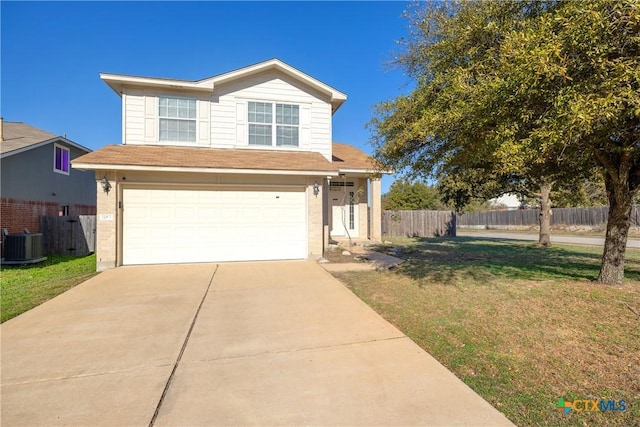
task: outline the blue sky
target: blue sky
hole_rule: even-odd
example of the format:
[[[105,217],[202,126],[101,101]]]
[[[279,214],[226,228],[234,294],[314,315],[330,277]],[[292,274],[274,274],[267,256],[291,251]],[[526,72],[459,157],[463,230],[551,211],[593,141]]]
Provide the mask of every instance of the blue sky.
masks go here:
[[[17,2],[1,1],[1,116],[8,121],[21,121],[68,138],[91,149],[121,142],[121,100],[98,76],[102,72],[197,80],[276,57],[348,95],[348,99],[333,117],[333,140],[353,144],[371,154],[370,133],[364,126],[371,118],[373,105],[407,91],[409,80],[400,70],[384,66],[398,49],[396,41],[406,35],[408,21],[401,16],[409,2],[44,2]],[[383,193],[394,179],[388,177],[383,180]]]

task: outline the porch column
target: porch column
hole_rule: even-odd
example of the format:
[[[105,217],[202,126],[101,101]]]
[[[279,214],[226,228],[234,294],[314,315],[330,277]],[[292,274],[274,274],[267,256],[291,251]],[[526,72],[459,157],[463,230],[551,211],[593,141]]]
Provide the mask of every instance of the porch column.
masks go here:
[[[382,213],[381,208],[381,178],[370,178],[371,188],[370,208],[371,210],[370,228],[371,232],[370,239],[373,241],[380,242],[382,241],[381,230]]]

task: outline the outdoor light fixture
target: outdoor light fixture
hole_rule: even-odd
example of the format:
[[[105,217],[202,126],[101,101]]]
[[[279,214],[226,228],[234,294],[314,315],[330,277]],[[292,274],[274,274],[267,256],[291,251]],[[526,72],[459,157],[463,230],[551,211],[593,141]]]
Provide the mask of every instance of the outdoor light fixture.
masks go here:
[[[313,193],[317,198],[317,194],[318,196],[320,190],[319,189],[319,185],[316,181],[313,186]]]
[[[101,181],[101,185],[105,193],[109,193],[110,189],[111,189],[111,185],[105,175]]]

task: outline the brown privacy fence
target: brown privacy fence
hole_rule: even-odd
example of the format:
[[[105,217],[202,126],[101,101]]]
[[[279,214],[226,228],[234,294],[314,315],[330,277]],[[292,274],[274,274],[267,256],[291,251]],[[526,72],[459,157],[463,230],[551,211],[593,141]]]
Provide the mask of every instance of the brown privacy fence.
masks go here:
[[[43,236],[44,254],[54,254],[84,256],[89,254],[95,251],[95,239],[96,219],[96,215],[81,215],[77,216],[42,216],[40,229]]]
[[[448,211],[407,210],[405,211],[383,211],[382,218],[382,235],[388,237],[427,237],[456,236],[456,216],[454,212]]]
[[[529,209],[525,210],[499,211],[493,211],[459,214],[457,217],[457,223],[458,227],[506,228],[524,226],[534,226],[539,224],[539,215],[540,211],[537,209]],[[552,208],[553,213],[551,220],[551,225],[584,226],[601,226],[607,223],[608,217],[608,206],[600,206],[598,207],[574,208]],[[639,206],[634,206],[632,211],[631,220],[631,226],[637,226],[640,224],[640,215]]]

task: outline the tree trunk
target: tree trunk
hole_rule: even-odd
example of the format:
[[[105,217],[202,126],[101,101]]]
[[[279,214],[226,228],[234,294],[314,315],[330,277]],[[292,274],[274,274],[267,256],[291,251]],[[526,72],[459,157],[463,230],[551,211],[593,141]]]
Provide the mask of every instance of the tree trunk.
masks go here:
[[[541,208],[539,216],[539,220],[540,224],[538,245],[547,247],[551,246],[550,232],[552,212],[551,205],[550,195],[552,187],[552,183],[541,183],[540,188],[541,198],[540,196]]]
[[[624,275],[624,265],[626,248],[628,233],[630,226],[630,217],[632,209],[633,195],[628,186],[626,180],[614,183],[608,176],[605,176],[605,183],[607,190],[607,194],[609,201],[609,212],[606,231],[606,236],[600,272],[598,279],[598,283],[613,285],[619,285],[623,283]]]

